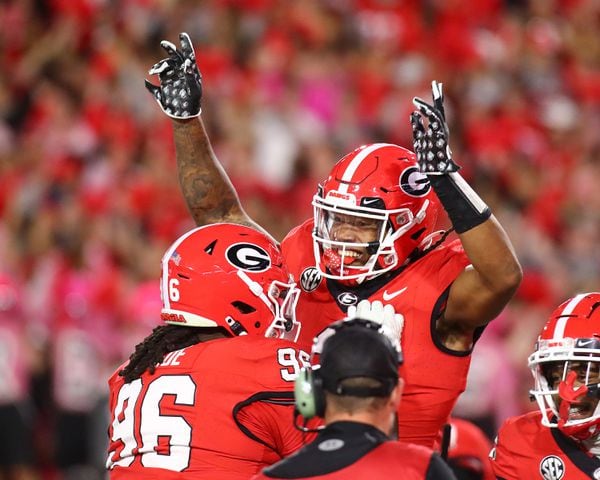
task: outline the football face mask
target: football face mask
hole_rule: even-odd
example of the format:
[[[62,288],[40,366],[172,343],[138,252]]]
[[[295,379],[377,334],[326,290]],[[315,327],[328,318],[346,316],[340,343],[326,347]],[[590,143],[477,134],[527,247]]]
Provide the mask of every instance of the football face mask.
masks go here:
[[[283,338],[293,341],[297,340],[300,330],[300,323],[296,321],[295,313],[300,291],[293,283],[286,283],[274,280],[270,285],[267,291],[266,299],[263,297],[264,292],[257,294],[264,303],[268,298],[274,318],[272,323],[268,326],[265,332],[265,336],[271,338]],[[241,274],[246,283],[247,275]]]
[[[564,303],[553,313],[537,341],[535,352],[529,358],[529,364],[535,383],[534,389],[529,392],[535,397],[542,415],[542,424],[548,427],[557,428],[567,435],[582,441],[600,434],[599,382],[600,378],[600,294],[596,293],[578,295]]]
[[[361,147],[342,158],[336,165],[327,180],[322,184],[313,199],[314,219],[313,245],[316,264],[323,277],[339,280],[353,280],[358,283],[367,280],[405,264],[413,252],[430,241],[437,217],[437,204],[426,176],[419,172],[413,153],[396,145],[388,144],[374,144]]]
[[[550,427],[557,427],[567,435],[580,439],[584,439],[597,435],[600,418],[599,400],[600,364],[600,353],[600,343],[595,340],[596,344],[593,349],[598,353],[584,353],[575,347],[569,356],[577,360],[545,362],[540,363],[534,375],[536,379],[536,388],[531,392],[542,405],[543,411],[543,424]],[[579,339],[579,343],[587,341]]]

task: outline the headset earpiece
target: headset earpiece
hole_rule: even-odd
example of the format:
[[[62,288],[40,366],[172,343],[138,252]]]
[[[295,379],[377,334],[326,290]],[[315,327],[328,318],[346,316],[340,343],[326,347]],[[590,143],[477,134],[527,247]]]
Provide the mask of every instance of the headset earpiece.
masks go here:
[[[318,370],[312,370],[309,366],[301,369],[299,374],[296,379],[294,388],[296,409],[306,420],[317,416],[323,417],[325,409],[325,398],[322,386],[322,380],[318,374]]]

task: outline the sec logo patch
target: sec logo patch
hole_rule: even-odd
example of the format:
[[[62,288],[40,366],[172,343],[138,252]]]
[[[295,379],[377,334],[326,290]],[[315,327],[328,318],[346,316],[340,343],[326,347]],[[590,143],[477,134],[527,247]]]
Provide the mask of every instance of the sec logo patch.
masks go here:
[[[321,275],[315,267],[309,267],[304,270],[301,275],[300,280],[300,285],[302,289],[307,292],[314,291],[319,285],[322,279]]]
[[[540,464],[540,474],[544,480],[560,480],[564,477],[565,471],[565,467],[564,463],[562,459],[554,455],[550,455],[545,457]]]

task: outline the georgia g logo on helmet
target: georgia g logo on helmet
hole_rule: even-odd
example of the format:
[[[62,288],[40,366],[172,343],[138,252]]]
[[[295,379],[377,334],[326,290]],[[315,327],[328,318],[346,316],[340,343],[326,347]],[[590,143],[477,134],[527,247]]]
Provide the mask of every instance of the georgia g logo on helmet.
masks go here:
[[[246,243],[238,243],[230,246],[227,250],[225,255],[228,262],[237,268],[248,271],[255,272],[262,272],[268,270],[271,265],[271,259],[268,253],[262,248],[254,244]]]
[[[430,183],[426,175],[420,172],[417,166],[411,166],[403,171],[400,176],[399,182],[402,189],[407,195],[414,197],[422,197],[428,194],[431,188]]]

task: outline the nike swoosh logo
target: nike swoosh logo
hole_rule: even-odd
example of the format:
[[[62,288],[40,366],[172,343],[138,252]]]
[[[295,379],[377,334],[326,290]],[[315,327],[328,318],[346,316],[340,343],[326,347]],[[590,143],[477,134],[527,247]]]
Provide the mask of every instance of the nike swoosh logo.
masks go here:
[[[387,302],[391,300],[404,292],[407,288],[408,287],[405,287],[401,289],[391,293],[388,293],[386,289],[383,293],[383,300]]]
[[[589,340],[583,341],[584,340],[580,341],[578,346],[579,346],[583,347],[591,344],[595,341],[593,340]]]

